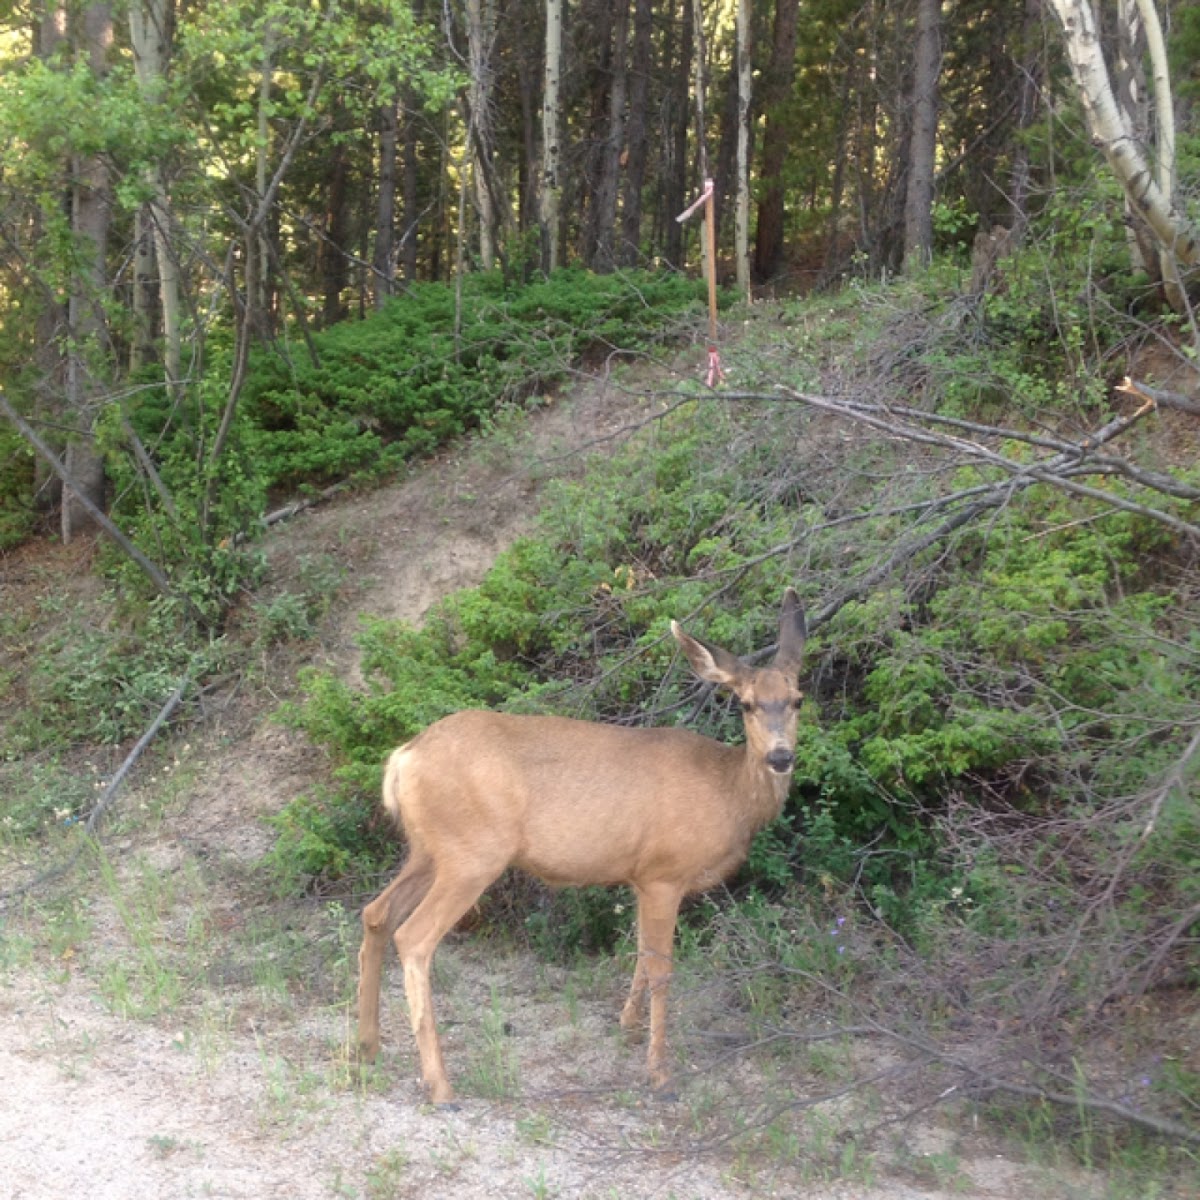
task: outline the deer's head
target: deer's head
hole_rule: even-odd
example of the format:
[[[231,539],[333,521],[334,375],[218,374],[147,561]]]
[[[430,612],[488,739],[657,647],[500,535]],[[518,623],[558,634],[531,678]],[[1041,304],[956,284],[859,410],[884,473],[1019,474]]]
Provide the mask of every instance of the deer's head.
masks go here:
[[[788,776],[793,769],[799,707],[804,697],[797,684],[807,634],[805,617],[795,592],[790,587],[785,594],[780,620],[777,652],[770,666],[759,669],[748,665],[726,650],[708,644],[686,633],[673,621],[672,632],[697,675],[703,680],[731,689],[741,706],[749,751],[777,775]]]

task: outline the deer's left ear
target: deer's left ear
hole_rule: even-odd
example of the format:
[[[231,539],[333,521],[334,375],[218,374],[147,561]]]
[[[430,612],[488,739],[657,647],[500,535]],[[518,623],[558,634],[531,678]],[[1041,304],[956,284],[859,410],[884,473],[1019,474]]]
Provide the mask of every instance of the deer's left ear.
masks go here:
[[[744,675],[746,668],[736,656],[721,648],[709,645],[683,631],[676,621],[671,621],[671,631],[698,677],[707,682],[733,688]]]
[[[803,661],[803,652],[807,636],[806,618],[795,591],[789,587],[785,592],[780,619],[778,648],[773,664],[777,669],[790,674],[798,675]]]

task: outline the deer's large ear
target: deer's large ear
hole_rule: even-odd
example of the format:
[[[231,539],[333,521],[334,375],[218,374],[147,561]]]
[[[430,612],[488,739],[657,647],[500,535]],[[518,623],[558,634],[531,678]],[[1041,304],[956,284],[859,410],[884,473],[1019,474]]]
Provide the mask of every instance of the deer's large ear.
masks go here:
[[[806,618],[795,591],[789,587],[785,593],[781,612],[778,644],[778,648],[773,665],[778,669],[790,674],[798,674],[803,660],[803,652],[807,635]]]
[[[676,621],[671,621],[671,631],[698,677],[707,682],[733,688],[745,672],[745,667],[737,657],[725,650],[705,643],[683,631]]]

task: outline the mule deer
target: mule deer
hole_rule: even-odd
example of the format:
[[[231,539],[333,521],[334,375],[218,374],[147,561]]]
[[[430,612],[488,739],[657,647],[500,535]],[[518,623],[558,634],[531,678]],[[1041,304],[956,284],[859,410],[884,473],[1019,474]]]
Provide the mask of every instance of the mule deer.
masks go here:
[[[700,679],[731,689],[742,706],[746,742],[735,748],[684,729],[622,727],[554,717],[466,710],[441,719],[391,755],[384,774],[383,804],[407,834],[409,857],[396,879],[362,911],[364,935],[359,957],[359,1058],[372,1062],[378,1052],[380,975],[387,939],[393,938],[402,964],[406,995],[425,1088],[434,1104],[448,1103],[453,1098],[435,1025],[430,980],[431,959],[440,942],[492,882],[511,864],[557,885],[629,884],[636,895],[638,953],[632,985],[619,1022],[627,1031],[639,1024],[647,991],[650,998],[649,1076],[654,1087],[663,1089],[669,1078],[665,1023],[676,916],[683,896],[717,885],[742,863],[754,834],[781,812],[793,768],[800,691],[797,682],[806,632],[805,618],[794,591],[787,589],[782,608],[777,652],[771,667],[751,668],[730,653],[691,637],[672,621],[672,633]]]

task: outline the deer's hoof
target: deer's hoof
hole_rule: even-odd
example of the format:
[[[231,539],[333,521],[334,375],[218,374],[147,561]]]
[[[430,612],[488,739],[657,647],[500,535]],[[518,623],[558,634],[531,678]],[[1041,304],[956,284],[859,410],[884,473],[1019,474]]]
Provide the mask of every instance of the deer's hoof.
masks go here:
[[[424,1089],[428,1102],[440,1111],[445,1112],[457,1111],[459,1107],[455,1100],[452,1088],[447,1081],[438,1081],[433,1083],[425,1082]]]

